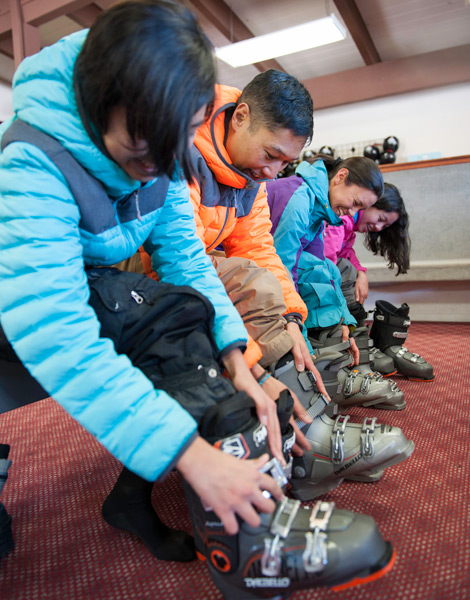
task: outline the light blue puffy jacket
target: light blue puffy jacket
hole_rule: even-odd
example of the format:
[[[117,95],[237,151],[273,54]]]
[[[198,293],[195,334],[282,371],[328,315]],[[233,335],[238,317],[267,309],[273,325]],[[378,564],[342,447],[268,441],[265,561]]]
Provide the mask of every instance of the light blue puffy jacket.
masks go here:
[[[150,381],[123,355],[117,354],[111,341],[100,337],[100,324],[88,303],[89,291],[84,265],[111,265],[132,256],[144,241],[161,280],[178,285],[189,285],[205,295],[215,307],[214,337],[220,351],[232,345],[244,346],[248,338],[242,320],[228,298],[195,230],[193,214],[186,181],[171,182],[163,207],[121,224],[117,216],[113,226],[104,230],[83,225],[81,210],[61,172],[42,150],[30,144],[16,141],[9,144],[0,155],[0,318],[4,330],[20,359],[48,393],[88,430],[116,457],[130,469],[149,480],[154,480],[167,472],[195,437],[197,426],[192,417],[164,391],[154,389]],[[91,142],[78,113],[73,90],[73,67],[87,33],[81,30],[23,61],[15,75],[13,87],[13,105],[15,116],[58,140],[85,170],[99,180],[116,203],[140,187],[140,182],[133,180]],[[95,207],[90,203],[87,221],[93,220]],[[1,136],[11,123],[4,123],[0,129]],[[96,216],[104,207],[96,206]]]
[[[290,272],[301,296],[308,308],[308,316],[305,322],[306,328],[325,327],[337,324],[342,317],[345,324],[356,324],[355,319],[350,313],[341,290],[341,276],[338,269],[324,254],[323,230],[325,222],[335,226],[343,226],[342,220],[333,211],[329,202],[329,185],[328,174],[323,161],[318,160],[311,165],[304,161],[297,167],[295,176],[280,179],[267,183],[268,199],[273,227],[271,231],[276,249],[283,262]]]

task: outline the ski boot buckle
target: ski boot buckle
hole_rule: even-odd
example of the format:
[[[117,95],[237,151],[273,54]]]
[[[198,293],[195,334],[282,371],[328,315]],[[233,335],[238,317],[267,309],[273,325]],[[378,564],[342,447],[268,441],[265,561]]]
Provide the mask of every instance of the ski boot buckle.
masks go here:
[[[332,431],[330,439],[331,439],[331,453],[330,457],[332,462],[337,464],[341,464],[344,460],[344,436],[347,423],[349,419],[349,415],[339,415],[336,419]]]
[[[326,502],[318,501],[313,508],[309,521],[310,531],[305,534],[306,540],[306,547],[302,556],[304,569],[309,573],[316,573],[322,571],[328,562],[327,553],[327,536],[325,532],[335,506],[335,502]]]
[[[372,457],[374,454],[374,432],[376,425],[376,417],[366,417],[363,423],[362,427],[361,440],[362,452],[363,456],[368,457]]]
[[[280,462],[277,458],[272,458],[264,465],[259,470],[260,473],[266,473],[270,475],[280,487],[287,485],[288,481],[285,471]]]
[[[284,497],[275,514],[270,528],[270,532],[274,537],[264,539],[264,552],[261,561],[261,569],[263,575],[272,577],[279,575],[281,568],[281,550],[283,546],[281,538],[285,539],[289,534],[293,522],[296,516],[301,503],[300,501]]]

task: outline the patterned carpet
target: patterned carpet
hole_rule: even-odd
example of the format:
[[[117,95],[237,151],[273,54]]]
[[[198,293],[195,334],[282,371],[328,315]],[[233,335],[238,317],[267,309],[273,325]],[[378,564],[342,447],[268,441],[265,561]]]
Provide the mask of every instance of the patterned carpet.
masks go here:
[[[101,504],[120,471],[120,465],[53,401],[49,399],[0,415],[0,442],[10,444],[13,464],[1,498],[12,517],[16,548],[0,561],[0,599],[8,600],[221,600],[222,596],[212,582],[205,565],[199,561],[187,564],[169,563],[154,559],[136,539],[109,527],[100,516]],[[293,593],[290,600],[470,600],[469,453],[470,411],[470,324],[412,323],[407,348],[422,355],[434,366],[436,381],[429,383],[411,382],[399,376],[393,377],[405,393],[407,407],[402,412],[356,409],[350,411],[353,421],[361,421],[365,415],[377,416],[380,421],[399,426],[416,444],[415,452],[406,462],[388,469],[382,481],[372,484],[346,482],[323,498],[335,501],[338,507],[373,515],[385,539],[391,540],[399,555],[394,569],[380,580],[342,592],[319,588]],[[164,483],[155,487],[154,500],[162,519],[170,525],[191,530],[179,479],[173,472]]]

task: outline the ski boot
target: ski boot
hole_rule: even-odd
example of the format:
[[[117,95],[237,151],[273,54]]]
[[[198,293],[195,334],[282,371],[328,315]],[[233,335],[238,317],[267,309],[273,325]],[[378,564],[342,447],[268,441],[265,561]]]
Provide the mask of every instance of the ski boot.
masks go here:
[[[321,586],[353,585],[380,577],[392,568],[395,556],[390,543],[384,541],[373,519],[367,516],[336,508],[332,502],[317,502],[313,508],[302,506],[299,500],[285,497],[277,503],[273,514],[260,514],[261,524],[254,528],[239,518],[239,532],[235,535],[227,535],[220,520],[210,507],[204,507],[192,488],[185,483],[185,490],[194,531],[196,546],[201,559],[206,561],[212,578],[226,600],[254,600],[258,598],[287,599],[293,591]],[[200,423],[200,434],[220,450],[236,456],[241,459],[254,458],[269,451],[266,428],[258,421],[253,403],[245,394],[236,394],[222,404],[208,410]],[[262,469],[274,477],[282,487],[287,483],[279,461],[273,459]]]
[[[370,334],[376,346],[387,355],[393,358],[396,367],[399,373],[405,376],[409,379],[423,381],[432,381],[434,377],[433,367],[423,358],[418,354],[412,353],[402,345],[406,340],[410,324],[409,313],[409,306],[404,302],[399,309],[385,300],[377,300],[374,314],[374,318]]]
[[[377,348],[373,346],[373,342],[369,335],[369,328],[366,326],[356,327],[356,328],[351,334],[355,341],[360,353],[359,365],[364,365],[368,367],[369,371],[374,371],[379,373],[383,376],[391,376],[397,372],[393,359],[383,353]]]
[[[339,415],[334,421],[326,415],[321,415],[310,425],[297,420],[297,424],[311,445],[311,451],[304,452],[302,457],[294,457],[291,482],[291,494],[304,502],[333,490],[345,479],[356,481],[373,482],[381,479],[384,469],[402,462],[411,455],[414,449],[414,443],[406,438],[400,428],[376,423],[376,418],[366,417],[362,424],[348,422],[350,417],[346,415]]]
[[[14,543],[11,526],[12,518],[7,512],[3,504],[0,501],[0,558],[1,558],[8,554],[14,547]],[[12,463],[8,458],[9,449],[10,449],[9,445],[4,444],[0,444],[0,494],[8,476],[8,470]]]
[[[403,393],[393,381],[384,379],[380,373],[371,371],[367,365],[351,366],[352,358],[348,351],[350,344],[350,340],[342,341],[342,323],[333,327],[316,330],[314,338],[310,329],[309,339],[315,352],[316,360],[315,364],[322,376],[327,371],[335,371],[341,386],[341,391],[330,399],[337,404],[340,411],[353,406],[371,407],[390,410],[402,410],[406,405]]]
[[[381,479],[384,469],[403,461],[410,456],[414,449],[414,443],[406,438],[400,428],[377,424],[376,418],[365,418],[362,424],[349,423],[350,416],[339,415],[334,419],[325,413],[329,401],[318,391],[313,373],[306,371],[297,373],[293,359],[274,371],[274,375],[296,394],[306,411],[313,419],[312,424],[306,424],[299,420],[295,421],[312,447],[300,457],[293,457],[291,485],[291,493],[295,498],[306,501],[333,490],[345,479],[372,483]]]

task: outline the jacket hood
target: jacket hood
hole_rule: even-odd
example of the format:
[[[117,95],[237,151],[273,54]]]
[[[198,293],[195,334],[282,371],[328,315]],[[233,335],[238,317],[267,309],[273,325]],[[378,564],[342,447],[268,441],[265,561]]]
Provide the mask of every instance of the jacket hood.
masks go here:
[[[218,182],[228,186],[240,189],[247,187],[255,188],[259,183],[246,176],[235,168],[229,155],[224,145],[226,110],[235,106],[241,93],[239,89],[233,87],[217,85],[214,106],[210,119],[197,130],[194,143],[203,156],[208,166],[215,175]]]
[[[329,182],[326,168],[322,160],[317,160],[312,165],[305,161],[300,163],[296,170],[296,175],[300,175],[318,200],[318,203],[315,204],[315,214],[332,225],[342,225],[342,220],[333,210],[330,205],[328,196]]]
[[[103,184],[111,196],[118,196],[129,193],[140,186],[140,182],[132,179],[113,161],[102,153],[90,138],[82,122],[76,103],[73,81],[73,72],[77,57],[87,36],[88,30],[82,30],[66,37],[23,61],[16,72],[13,82],[13,107],[16,117],[57,139],[85,169]]]

